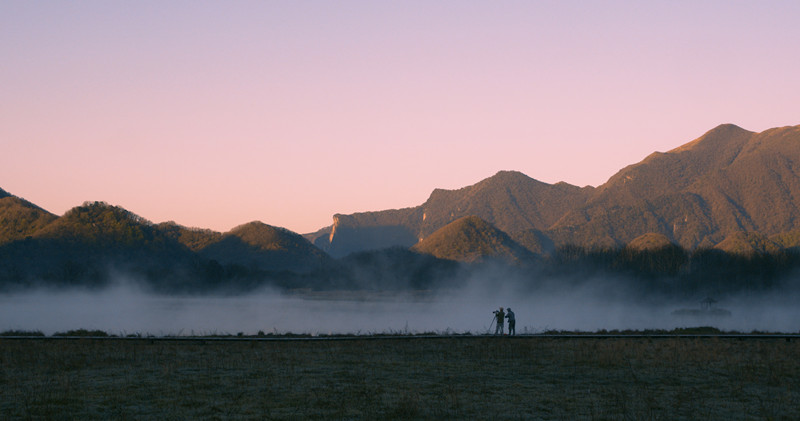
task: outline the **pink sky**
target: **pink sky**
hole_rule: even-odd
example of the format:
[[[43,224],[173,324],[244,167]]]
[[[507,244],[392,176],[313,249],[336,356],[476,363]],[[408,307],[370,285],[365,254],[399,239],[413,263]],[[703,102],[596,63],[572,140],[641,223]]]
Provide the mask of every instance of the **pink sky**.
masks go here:
[[[733,123],[752,131],[800,123],[800,2],[794,1],[518,1],[346,1],[162,2],[68,1],[38,2],[8,0],[0,2],[0,187],[59,215],[89,199],[117,204],[154,222],[172,220],[184,225],[224,231],[254,219],[305,234],[330,224],[332,214],[415,206],[423,203],[434,188],[461,188],[504,170],[517,170],[541,181],[599,186],[620,169],[656,151],[666,151],[694,139],[720,123]]]

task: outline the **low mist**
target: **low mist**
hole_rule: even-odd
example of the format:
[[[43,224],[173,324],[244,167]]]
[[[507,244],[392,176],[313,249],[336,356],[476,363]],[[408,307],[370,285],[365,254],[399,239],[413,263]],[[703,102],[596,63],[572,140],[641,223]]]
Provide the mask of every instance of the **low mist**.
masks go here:
[[[0,295],[0,331],[40,331],[47,335],[79,329],[100,330],[116,335],[190,335],[284,333],[308,334],[439,333],[461,333],[484,334],[492,327],[492,312],[499,307],[512,308],[517,317],[517,334],[562,330],[574,331],[671,329],[688,327],[711,326],[726,331],[750,332],[755,331],[792,333],[800,331],[800,308],[796,304],[798,295],[775,291],[756,294],[742,294],[720,298],[714,307],[730,310],[731,317],[680,317],[670,314],[679,308],[699,309],[704,295],[679,300],[627,294],[611,287],[607,280],[596,280],[561,288],[557,281],[537,289],[495,288],[495,283],[477,277],[456,289],[417,293],[389,292],[323,292],[283,293],[267,289],[240,296],[175,296],[150,294],[128,284],[111,287],[101,291],[37,291]]]

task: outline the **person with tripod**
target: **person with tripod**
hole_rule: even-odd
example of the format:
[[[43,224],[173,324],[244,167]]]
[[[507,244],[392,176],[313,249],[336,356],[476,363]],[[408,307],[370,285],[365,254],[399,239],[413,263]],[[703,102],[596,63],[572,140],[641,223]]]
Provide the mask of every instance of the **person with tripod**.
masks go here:
[[[516,332],[515,329],[515,315],[512,310],[511,308],[507,308],[507,313],[505,317],[508,319],[508,332],[509,336],[514,336]]]
[[[505,314],[502,307],[500,307],[499,310],[494,311],[493,313],[496,320],[495,335],[503,335],[504,331],[504,322]]]

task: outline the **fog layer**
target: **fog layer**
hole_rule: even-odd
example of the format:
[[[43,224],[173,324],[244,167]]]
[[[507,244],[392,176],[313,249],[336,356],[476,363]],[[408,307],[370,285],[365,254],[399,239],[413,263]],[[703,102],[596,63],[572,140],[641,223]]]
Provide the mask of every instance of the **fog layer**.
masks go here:
[[[40,291],[0,295],[0,330],[40,331],[48,335],[75,329],[102,330],[110,334],[192,335],[277,333],[332,334],[409,333],[486,333],[493,327],[492,311],[499,307],[512,308],[516,315],[518,333],[540,333],[550,330],[568,330],[573,331],[669,329],[710,325],[726,331],[800,332],[800,308],[795,305],[796,296],[784,293],[730,296],[719,300],[715,307],[730,310],[731,317],[677,317],[670,313],[679,308],[699,309],[702,297],[674,301],[659,299],[647,300],[609,293],[607,288],[585,286],[560,290],[551,288],[536,292],[497,289],[475,283],[457,290],[412,295],[403,293],[349,293],[283,294],[266,290],[242,296],[219,297],[215,296],[190,297],[147,294],[133,287],[119,286],[96,292]]]

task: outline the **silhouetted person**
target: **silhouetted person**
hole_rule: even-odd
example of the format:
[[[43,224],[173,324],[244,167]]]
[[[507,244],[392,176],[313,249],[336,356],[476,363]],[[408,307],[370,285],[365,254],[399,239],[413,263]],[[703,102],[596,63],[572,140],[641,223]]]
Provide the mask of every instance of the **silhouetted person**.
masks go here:
[[[507,311],[507,315],[505,316],[508,320],[508,334],[511,336],[515,335],[515,315],[511,309],[512,308],[508,308]]]
[[[498,334],[502,335],[504,332],[504,322],[505,314],[502,307],[501,308],[500,306],[499,311],[494,311],[494,313],[496,320],[495,335],[499,335]]]

